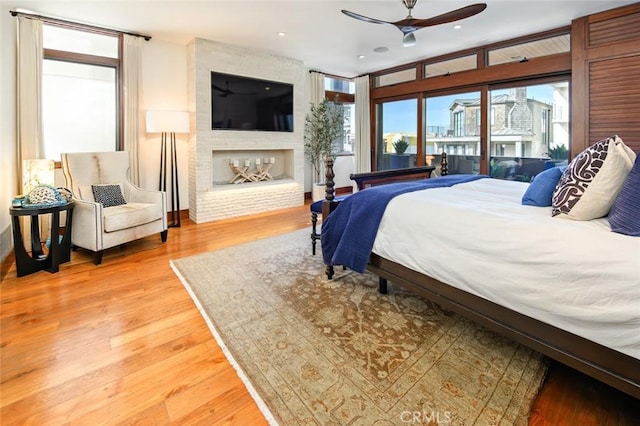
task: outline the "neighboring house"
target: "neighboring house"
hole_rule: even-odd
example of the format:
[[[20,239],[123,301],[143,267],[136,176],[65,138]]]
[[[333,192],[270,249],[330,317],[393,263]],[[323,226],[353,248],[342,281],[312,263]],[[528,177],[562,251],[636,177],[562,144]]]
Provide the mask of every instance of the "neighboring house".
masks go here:
[[[547,156],[550,142],[554,140],[553,133],[555,128],[552,124],[553,109],[552,105],[527,97],[527,91],[526,87],[510,89],[509,94],[503,94],[492,97],[490,115],[492,145],[490,155],[502,157],[542,157]],[[480,99],[457,99],[450,105],[450,127],[446,134],[441,134],[434,137],[427,137],[427,152],[444,152],[453,155],[480,156],[480,126],[481,120]]]

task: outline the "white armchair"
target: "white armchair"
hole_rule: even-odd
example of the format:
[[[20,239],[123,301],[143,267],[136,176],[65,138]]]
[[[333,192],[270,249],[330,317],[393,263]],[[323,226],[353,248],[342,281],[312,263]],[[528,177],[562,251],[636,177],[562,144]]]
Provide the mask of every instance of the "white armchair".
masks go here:
[[[129,156],[127,151],[80,153],[66,153],[61,155],[63,171],[68,189],[72,191],[75,203],[72,227],[71,242],[74,247],[80,247],[94,252],[94,261],[96,265],[101,264],[104,250],[116,246],[159,232],[162,242],[166,241],[168,231],[166,208],[166,193],[161,191],[140,189],[128,180]],[[105,185],[118,185],[120,190],[112,186],[110,189],[122,194],[125,204],[106,207],[94,198],[93,186],[103,186]]]

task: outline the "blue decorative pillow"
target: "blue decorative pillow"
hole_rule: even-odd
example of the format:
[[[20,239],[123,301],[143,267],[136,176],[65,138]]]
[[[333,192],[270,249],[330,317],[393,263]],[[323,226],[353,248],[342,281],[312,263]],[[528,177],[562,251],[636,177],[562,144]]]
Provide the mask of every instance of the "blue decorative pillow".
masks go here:
[[[528,188],[522,198],[522,204],[525,205],[541,207],[548,207],[552,205],[552,199],[555,188],[567,166],[557,166],[546,170],[536,175]]]
[[[120,185],[116,184],[111,185],[92,185],[92,189],[95,201],[102,204],[104,208],[126,204],[126,200],[124,199]]]
[[[624,182],[622,187],[609,213],[609,221],[612,231],[632,236],[640,236],[640,154],[637,154],[634,165],[630,173]]]

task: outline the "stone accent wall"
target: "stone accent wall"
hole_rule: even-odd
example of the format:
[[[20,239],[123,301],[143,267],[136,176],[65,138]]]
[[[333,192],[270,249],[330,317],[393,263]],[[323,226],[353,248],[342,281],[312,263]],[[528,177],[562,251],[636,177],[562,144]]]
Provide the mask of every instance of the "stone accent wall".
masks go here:
[[[195,38],[188,46],[188,94],[192,131],[189,144],[189,217],[197,223],[302,205],[304,201],[304,152],[303,131],[308,99],[306,71],[302,62],[294,59],[274,55],[268,52]],[[294,132],[232,131],[211,129],[211,71],[289,83],[294,85]],[[229,151],[238,151],[238,157],[242,158],[242,151],[271,150],[293,150],[292,163],[286,168],[293,171],[291,178],[281,181],[233,185],[219,188],[213,185],[213,153],[218,150]]]

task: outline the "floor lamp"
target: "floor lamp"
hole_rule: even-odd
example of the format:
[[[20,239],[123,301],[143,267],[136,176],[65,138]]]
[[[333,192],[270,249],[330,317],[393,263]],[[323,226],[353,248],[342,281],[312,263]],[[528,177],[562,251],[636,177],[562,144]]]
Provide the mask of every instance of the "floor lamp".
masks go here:
[[[161,133],[160,165],[159,180],[159,190],[167,192],[167,176],[170,172],[171,196],[171,222],[168,227],[180,227],[180,210],[179,191],[178,170],[175,133],[189,133],[189,116],[188,112],[182,111],[147,111],[146,116],[146,129],[147,133]],[[167,170],[167,156],[170,162],[170,171]]]

